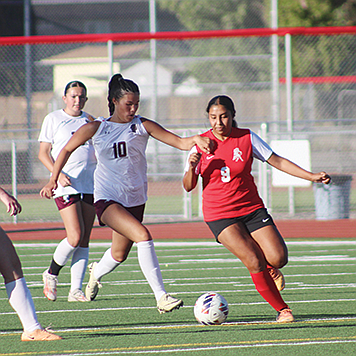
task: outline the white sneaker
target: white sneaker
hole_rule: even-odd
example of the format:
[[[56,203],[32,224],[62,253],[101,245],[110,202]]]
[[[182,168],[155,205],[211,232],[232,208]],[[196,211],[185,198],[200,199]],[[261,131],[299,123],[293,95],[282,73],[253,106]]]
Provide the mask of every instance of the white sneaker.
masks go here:
[[[85,294],[86,298],[90,301],[93,301],[97,295],[98,292],[102,285],[94,276],[94,270],[97,264],[97,262],[92,262],[94,263],[89,264],[88,268],[89,270],[89,280],[85,290]]]
[[[43,273],[42,278],[43,276],[43,280],[44,286],[43,292],[47,299],[51,301],[55,301],[57,298],[57,285],[58,281],[57,276],[49,274],[47,268]]]
[[[183,307],[183,301],[179,299],[173,297],[168,294],[164,294],[160,299],[157,304],[157,307],[160,314],[167,313],[165,312],[170,312],[175,309],[179,309],[182,305]]]
[[[45,329],[37,329],[32,332],[24,331],[21,336],[21,341],[47,341],[60,340],[63,338]]]
[[[280,323],[294,322],[295,321],[294,317],[292,313],[292,310],[288,308],[281,310],[277,315],[276,321]]]
[[[87,299],[82,290],[78,289],[75,289],[72,293],[70,290],[68,297],[68,302],[88,302],[91,300]]]

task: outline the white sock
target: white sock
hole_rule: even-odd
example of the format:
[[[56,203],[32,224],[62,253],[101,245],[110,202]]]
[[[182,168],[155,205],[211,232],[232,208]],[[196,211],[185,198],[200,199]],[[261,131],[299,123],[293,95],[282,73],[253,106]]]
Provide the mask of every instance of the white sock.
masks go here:
[[[109,248],[104,254],[103,256],[96,266],[94,270],[94,276],[99,282],[101,278],[105,275],[113,271],[121,262],[116,261],[112,256],[111,252],[111,248]]]
[[[5,285],[9,301],[10,304],[17,314],[22,324],[24,330],[31,332],[37,329],[41,329],[41,326],[37,319],[35,308],[32,298],[31,294],[27,286],[26,282],[24,278],[21,278],[14,281],[10,282]]]
[[[71,292],[72,292],[76,289],[82,289],[82,283],[84,279],[87,266],[88,262],[89,253],[89,249],[88,247],[84,248],[85,247],[78,247],[74,252],[72,257],[71,268]]]
[[[77,247],[75,247],[71,246],[67,240],[67,238],[64,238],[58,245],[54,253],[53,258],[56,263],[61,266],[64,266],[68,261]]]
[[[141,269],[154,294],[157,301],[166,293],[163,282],[158,260],[155,252],[153,240],[149,241],[144,241],[137,243],[138,259]]]

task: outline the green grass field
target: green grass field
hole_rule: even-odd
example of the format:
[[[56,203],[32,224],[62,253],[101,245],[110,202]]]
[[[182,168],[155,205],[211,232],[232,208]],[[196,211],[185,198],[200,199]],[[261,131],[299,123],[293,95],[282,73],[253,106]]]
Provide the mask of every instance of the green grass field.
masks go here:
[[[292,309],[296,319],[296,323],[278,324],[274,322],[276,313],[257,293],[246,268],[225,249],[210,240],[188,241],[156,241],[156,249],[167,291],[182,298],[186,306],[171,313],[160,315],[156,309],[154,297],[138,266],[136,248],[133,249],[127,261],[103,279],[103,286],[96,300],[90,303],[67,303],[70,276],[68,266],[60,273],[57,302],[49,302],[42,295],[41,274],[48,265],[56,243],[15,243],[21,259],[26,279],[34,299],[39,319],[43,326],[50,325],[64,340],[52,342],[20,342],[21,324],[8,303],[4,284],[0,284],[0,356],[51,355],[121,355],[133,354],[210,355],[305,355],[355,355],[356,345],[356,243],[355,239],[343,240],[287,240],[290,253],[290,263],[283,269],[286,279],[286,288],[281,294]],[[219,326],[201,326],[194,320],[193,306],[197,298],[206,291],[218,291],[228,300],[230,309],[227,322]],[[96,241],[91,244],[90,261],[98,260],[110,244]]]

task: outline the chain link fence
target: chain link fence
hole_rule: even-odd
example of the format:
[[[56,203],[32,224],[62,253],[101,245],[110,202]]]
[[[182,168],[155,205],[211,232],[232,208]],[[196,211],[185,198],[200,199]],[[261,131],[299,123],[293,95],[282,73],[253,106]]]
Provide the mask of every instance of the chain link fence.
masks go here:
[[[267,142],[290,141],[291,145],[307,142],[308,150],[297,152],[297,156],[309,156],[310,170],[317,171],[325,170],[334,176],[334,187],[338,186],[339,178],[348,182],[340,197],[332,197],[327,204],[340,205],[345,212],[340,218],[356,218],[356,201],[353,177],[355,173],[356,98],[354,49],[356,44],[356,33],[334,34],[293,35],[291,41],[290,63],[284,36],[278,37],[278,58],[273,58],[272,37],[261,30],[260,36],[256,31],[242,35],[216,31],[212,36],[195,34],[193,38],[182,38],[182,33],[158,38],[147,35],[139,41],[134,35],[131,40],[128,34],[119,41],[120,34],[107,40],[94,37],[54,37],[29,44],[19,43],[6,43],[0,37],[0,65],[2,74],[0,78],[0,185],[17,196],[24,208],[16,221],[60,221],[60,217],[53,201],[39,198],[39,189],[48,181],[49,174],[37,158],[39,146],[37,139],[43,119],[49,112],[63,107],[62,95],[66,83],[72,80],[80,80],[87,86],[89,99],[84,109],[95,117],[108,116],[107,99],[107,83],[111,74],[118,72],[138,83],[142,92],[139,114],[154,119],[177,134],[188,135],[202,132],[209,128],[205,108],[209,100],[217,94],[227,94],[234,100],[237,110],[236,119],[240,127],[248,127],[265,138]],[[151,139],[147,151],[149,174],[149,198],[147,206],[146,221],[169,221],[202,219],[198,189],[190,194],[184,193],[181,182],[186,154]],[[301,186],[297,183],[280,183],[274,181],[274,174],[266,164],[262,166],[255,162],[253,172],[262,196],[275,218],[290,218],[329,219],[337,215],[318,215],[318,205],[325,205],[313,185]],[[0,210],[0,221],[12,221],[4,210]],[[288,82],[288,67],[292,64],[292,79]],[[277,86],[275,85],[276,71],[272,63],[277,63]],[[275,151],[288,158],[287,151]]]

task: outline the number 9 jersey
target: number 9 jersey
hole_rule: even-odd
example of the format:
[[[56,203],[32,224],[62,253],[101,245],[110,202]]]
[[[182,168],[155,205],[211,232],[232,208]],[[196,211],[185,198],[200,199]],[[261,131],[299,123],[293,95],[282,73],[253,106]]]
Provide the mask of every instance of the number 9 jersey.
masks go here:
[[[95,202],[99,200],[113,200],[119,203],[125,207],[132,207],[144,204],[147,200],[147,163],[145,152],[149,135],[141,121],[141,116],[135,116],[133,120],[127,123],[118,123],[109,121],[110,117],[106,119],[100,117],[101,124],[92,139],[97,159],[97,165],[94,174],[94,198]]]
[[[247,215],[260,208],[264,208],[263,202],[259,196],[257,190],[251,171],[253,159],[256,158],[264,162],[270,157],[273,152],[267,143],[254,133],[248,129],[232,128],[231,135],[222,141],[216,138],[211,129],[200,136],[206,136],[215,142],[215,148],[213,154],[205,154],[199,147],[194,147],[191,152],[197,151],[202,154],[200,161],[196,169],[196,174],[200,174],[203,180],[203,213],[205,221],[212,221],[229,218],[233,218]],[[185,170],[188,171],[188,163]]]

